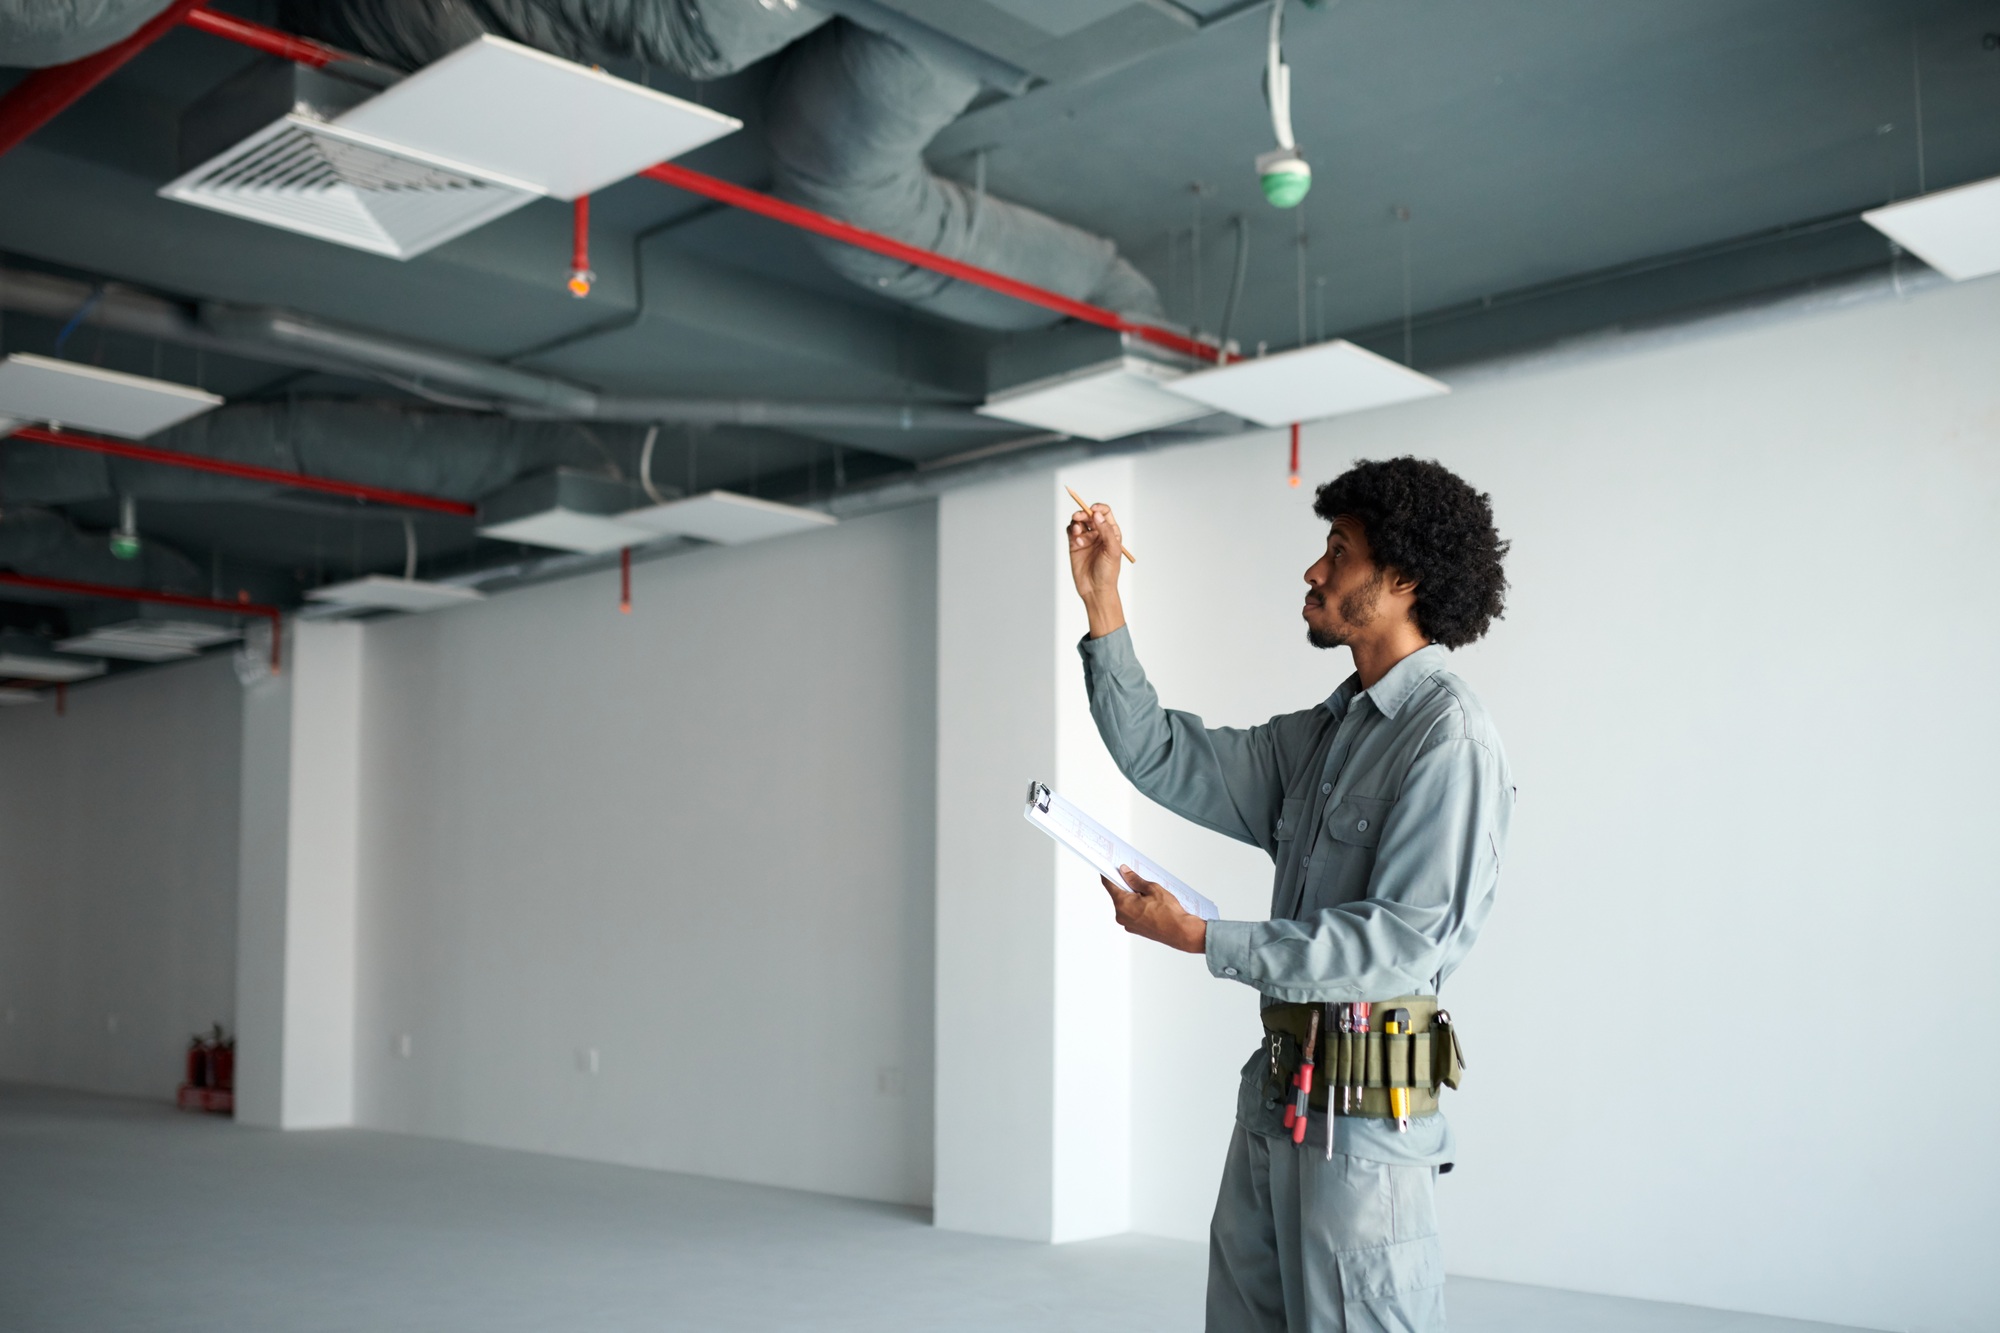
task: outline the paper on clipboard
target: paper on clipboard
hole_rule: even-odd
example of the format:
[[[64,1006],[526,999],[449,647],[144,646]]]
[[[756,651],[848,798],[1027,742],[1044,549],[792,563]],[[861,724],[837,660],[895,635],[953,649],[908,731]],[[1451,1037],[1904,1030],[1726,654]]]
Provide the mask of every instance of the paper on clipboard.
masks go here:
[[[1121,864],[1172,892],[1186,910],[1204,920],[1216,920],[1220,914],[1214,903],[1141,854],[1129,844],[1042,783],[1031,782],[1024,814],[1028,821],[1083,858],[1114,884],[1124,884],[1118,868]]]

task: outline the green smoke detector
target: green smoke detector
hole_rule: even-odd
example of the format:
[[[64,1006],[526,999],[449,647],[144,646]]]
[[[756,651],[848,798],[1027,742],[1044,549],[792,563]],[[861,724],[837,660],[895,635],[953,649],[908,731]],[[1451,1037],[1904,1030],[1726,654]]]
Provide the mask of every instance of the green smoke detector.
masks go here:
[[[111,554],[119,560],[131,560],[138,557],[142,549],[142,540],[136,528],[136,507],[131,495],[121,496],[120,505],[120,520],[118,528],[110,534],[108,546]]]
[[[1296,149],[1281,148],[1258,156],[1257,167],[1261,188],[1268,203],[1277,208],[1291,208],[1303,201],[1311,188],[1312,174],[1310,166]]]
[[[1268,35],[1264,90],[1278,147],[1257,157],[1256,166],[1264,196],[1271,206],[1288,210],[1303,201],[1311,187],[1311,168],[1297,148],[1291,118],[1291,70],[1282,58],[1282,25],[1284,0],[1272,0]]]

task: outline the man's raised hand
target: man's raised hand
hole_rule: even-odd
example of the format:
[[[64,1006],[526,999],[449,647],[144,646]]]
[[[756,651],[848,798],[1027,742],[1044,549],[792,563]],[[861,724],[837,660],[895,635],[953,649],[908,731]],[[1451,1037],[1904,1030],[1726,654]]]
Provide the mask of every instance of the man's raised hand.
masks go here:
[[[1073,581],[1089,615],[1091,638],[1100,638],[1125,624],[1118,588],[1123,547],[1121,531],[1109,506],[1099,503],[1073,513],[1066,530]]]

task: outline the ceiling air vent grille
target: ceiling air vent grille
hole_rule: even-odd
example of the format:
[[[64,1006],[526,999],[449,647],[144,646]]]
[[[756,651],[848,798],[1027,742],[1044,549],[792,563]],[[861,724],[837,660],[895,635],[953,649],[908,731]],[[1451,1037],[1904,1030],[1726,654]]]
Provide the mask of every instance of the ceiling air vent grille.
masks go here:
[[[410,258],[531,201],[538,191],[293,113],[275,121],[163,188],[167,197],[395,258]]]

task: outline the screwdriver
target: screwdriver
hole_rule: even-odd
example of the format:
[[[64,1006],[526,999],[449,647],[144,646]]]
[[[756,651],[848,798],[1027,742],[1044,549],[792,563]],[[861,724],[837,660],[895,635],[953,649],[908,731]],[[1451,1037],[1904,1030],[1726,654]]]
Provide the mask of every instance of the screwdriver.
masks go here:
[[[1389,1086],[1388,1093],[1391,1114],[1395,1119],[1398,1132],[1408,1132],[1410,1121],[1409,1088]],[[1410,1021],[1408,1011],[1401,1008],[1388,1011],[1384,1028],[1385,1035],[1399,1035],[1409,1033]],[[1389,1081],[1393,1081],[1393,1074],[1389,1074]]]
[[[1310,1012],[1309,1029],[1294,1082],[1293,1107],[1287,1114],[1286,1123],[1291,1128],[1294,1145],[1303,1143],[1306,1134],[1313,1074],[1315,1066],[1314,1057],[1320,1026],[1320,1012],[1316,1006]]]
[[[1357,1114],[1361,1111],[1364,1103],[1366,1087],[1366,1066],[1367,1040],[1372,1003],[1368,1002],[1357,1002],[1353,1005],[1354,1013],[1354,1028],[1357,1038],[1355,1045],[1355,1057],[1352,1071],[1353,1105]]]
[[[1339,1046],[1339,1055],[1333,1075],[1338,1081],[1340,1114],[1348,1114],[1351,1110],[1353,1049],[1351,1041],[1345,1040],[1353,1034],[1353,1004],[1343,1003],[1338,1006],[1338,1030],[1344,1039]]]
[[[1338,1061],[1333,1054],[1333,1034],[1336,1029],[1336,1016],[1344,1016],[1346,1006],[1328,1003],[1325,1027],[1328,1037],[1330,1063],[1336,1067],[1330,1074],[1325,1132],[1325,1159],[1330,1162],[1334,1153],[1335,1117],[1332,1077],[1338,1077]]]

